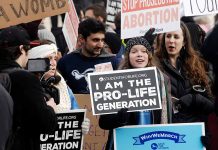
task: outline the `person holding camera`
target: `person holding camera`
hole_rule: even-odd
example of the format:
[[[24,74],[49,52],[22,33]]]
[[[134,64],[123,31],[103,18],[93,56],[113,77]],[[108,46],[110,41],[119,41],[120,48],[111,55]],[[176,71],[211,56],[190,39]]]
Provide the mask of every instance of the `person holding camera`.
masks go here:
[[[41,72],[39,68],[37,72],[40,72],[40,77],[39,75],[41,83],[47,93],[53,97],[55,97],[55,101],[57,105],[56,110],[57,113],[61,112],[65,112],[70,110],[73,109],[79,109],[79,107],[71,89],[68,87],[64,79],[61,75],[56,69],[57,69],[57,60],[56,62],[57,56],[57,48],[55,44],[51,42],[44,40],[43,41],[39,41],[39,46],[37,46],[31,49],[28,53],[28,55],[29,61],[33,60],[36,61],[37,59],[40,64],[40,60],[44,60],[48,59],[47,67],[45,66],[40,65],[38,66],[42,66]],[[85,118],[82,124],[82,132],[83,134],[87,134],[89,130],[90,124],[90,120],[87,118]],[[48,68],[48,70],[44,71],[43,68]],[[41,64],[45,64],[47,63],[43,63]]]
[[[13,129],[13,134],[14,138],[12,143],[8,143],[12,150],[40,150],[40,134],[48,134],[54,131],[57,124],[56,116],[55,113],[56,105],[53,98],[50,98],[46,103],[43,91],[38,78],[34,75],[23,69],[25,68],[27,63],[28,57],[28,52],[30,49],[30,39],[28,34],[25,29],[19,26],[13,26],[11,27],[5,28],[0,31],[0,71],[8,73],[11,81],[11,88],[10,93],[14,103]]]

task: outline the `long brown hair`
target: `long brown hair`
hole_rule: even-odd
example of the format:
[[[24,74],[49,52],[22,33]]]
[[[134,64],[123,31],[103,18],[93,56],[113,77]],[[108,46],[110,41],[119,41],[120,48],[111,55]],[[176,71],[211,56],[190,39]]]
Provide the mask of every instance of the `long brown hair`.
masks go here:
[[[190,79],[192,85],[197,84],[204,86],[208,90],[208,94],[212,95],[211,94],[211,90],[209,86],[209,80],[207,75],[205,65],[206,67],[206,61],[200,57],[200,56],[199,52],[194,50],[192,45],[191,43],[191,39],[190,34],[186,26],[182,21],[180,25],[180,26],[182,30],[184,38],[184,42],[185,44],[183,48],[180,52],[180,56],[182,61],[183,61],[183,65],[182,68],[183,68],[185,72],[187,77]],[[165,38],[166,34],[164,34],[164,35],[161,42],[161,47],[157,50],[156,55],[159,59],[161,63],[164,59],[168,59],[168,55],[165,44]]]

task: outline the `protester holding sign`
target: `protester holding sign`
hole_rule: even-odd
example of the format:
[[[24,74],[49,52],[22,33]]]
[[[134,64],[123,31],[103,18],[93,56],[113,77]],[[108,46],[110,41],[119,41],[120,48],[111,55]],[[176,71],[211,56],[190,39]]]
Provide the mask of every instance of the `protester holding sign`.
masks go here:
[[[174,109],[174,115],[173,122],[176,123],[199,122],[203,122],[207,123],[207,118],[210,113],[214,111],[214,106],[213,102],[211,98],[211,91],[209,83],[208,77],[205,70],[205,62],[193,48],[191,44],[191,40],[189,32],[185,24],[182,22],[178,31],[170,32],[164,34],[162,40],[162,44],[160,48],[157,52],[156,55],[160,62],[160,65],[164,73],[165,73],[170,77],[171,83],[171,91],[175,106],[178,110]]]
[[[100,116],[99,125],[102,129],[110,130],[109,132],[108,141],[106,146],[106,150],[112,150],[114,149],[113,144],[113,129],[119,127],[127,125],[151,124],[163,123],[163,124],[172,122],[171,121],[171,117],[172,118],[171,114],[172,107],[171,103],[170,94],[167,88],[168,81],[166,76],[158,70],[158,75],[162,104],[162,110],[145,111],[141,112],[128,112],[127,113],[128,109],[121,109],[117,114],[113,114],[105,115]],[[148,67],[153,66],[152,63],[152,53],[153,49],[149,43],[145,38],[141,37],[137,37],[132,39],[131,39],[127,42],[126,49],[125,57],[123,61],[120,66],[120,69],[132,69]]]
[[[48,41],[39,41],[39,43],[40,45],[31,49],[28,54],[28,58],[31,59],[44,58],[48,58],[50,61],[50,66],[48,71],[43,73],[40,80],[42,85],[47,86],[52,86],[47,84],[51,84],[56,88],[57,88],[59,95],[59,102],[57,105],[56,111],[57,113],[66,112],[72,109],[79,109],[79,107],[75,98],[71,90],[67,85],[64,79],[61,75],[61,74],[57,72],[56,67],[57,69],[57,64],[56,60],[57,56],[57,48],[55,44]],[[89,130],[90,124],[90,120],[87,118],[86,117],[82,124],[82,132],[85,134],[87,134]]]

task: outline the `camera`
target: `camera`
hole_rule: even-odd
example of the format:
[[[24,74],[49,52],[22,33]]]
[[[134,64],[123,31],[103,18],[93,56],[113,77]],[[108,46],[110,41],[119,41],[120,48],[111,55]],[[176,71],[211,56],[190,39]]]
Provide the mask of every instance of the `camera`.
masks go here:
[[[50,67],[50,60],[47,58],[38,58],[36,59],[29,59],[27,63],[27,69],[29,72],[36,73],[43,73],[48,71]]]
[[[34,73],[41,76],[42,79],[40,81],[42,87],[45,94],[45,97],[47,101],[52,97],[57,105],[58,104],[60,103],[60,95],[59,90],[53,85],[56,84],[62,79],[58,76],[53,76],[45,80],[44,78],[43,80],[43,74],[48,71],[49,71],[50,67],[50,60],[47,58],[38,58],[36,59],[29,59],[27,64],[27,68],[26,69],[30,72]]]

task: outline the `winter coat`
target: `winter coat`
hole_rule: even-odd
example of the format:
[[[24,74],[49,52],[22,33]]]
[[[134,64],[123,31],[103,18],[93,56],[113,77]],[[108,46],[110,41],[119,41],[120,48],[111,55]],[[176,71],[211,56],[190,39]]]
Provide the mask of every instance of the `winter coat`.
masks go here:
[[[206,92],[202,93],[195,92],[193,89],[193,85],[191,84],[190,79],[187,78],[184,71],[181,66],[182,64],[181,65],[179,58],[177,61],[177,69],[172,66],[169,62],[168,60],[164,59],[162,63],[161,62],[163,71],[170,79],[171,83],[171,91],[172,97],[174,97],[180,100],[174,104],[179,104],[179,112],[174,114],[173,121],[175,123],[199,122],[206,122],[208,114],[214,111],[214,103],[209,99],[207,94]]]
[[[5,150],[5,146],[8,138],[10,134],[12,128],[13,112],[13,101],[7,90],[0,83],[0,121],[1,119],[0,128],[0,134],[1,132],[0,139],[0,150]]]
[[[17,135],[16,137],[14,150],[40,150],[40,134],[45,134],[50,133],[55,130],[56,125],[56,116],[53,108],[47,105],[45,100],[43,91],[40,85],[39,79],[34,75],[26,71],[21,69],[21,68],[16,62],[12,62],[0,61],[0,70],[4,70],[9,68],[13,68],[17,71],[10,72],[9,74],[11,81],[11,95],[13,99],[14,105],[13,130],[16,130]]]

